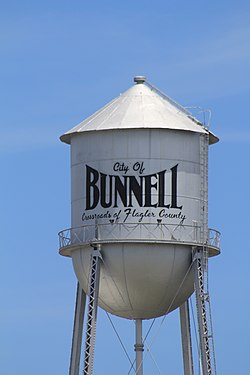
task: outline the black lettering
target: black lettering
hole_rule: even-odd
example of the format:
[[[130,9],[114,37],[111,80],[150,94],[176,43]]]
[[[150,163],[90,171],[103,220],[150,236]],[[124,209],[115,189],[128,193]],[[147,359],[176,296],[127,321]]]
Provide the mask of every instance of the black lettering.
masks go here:
[[[144,178],[140,177],[140,182],[138,182],[135,176],[129,176],[129,202],[128,206],[131,207],[133,206],[132,201],[132,191],[140,207],[142,207],[142,199],[143,195],[142,194],[143,183],[143,179]]]
[[[118,196],[118,194],[124,206],[125,207],[127,207],[127,177],[125,176],[123,176],[124,180],[123,184],[119,176],[114,176],[114,182],[115,180],[114,187],[114,206],[112,207],[118,207],[118,202],[117,204]]]
[[[164,170],[158,173],[159,179],[159,183],[158,181],[159,186],[158,197],[158,207],[163,207],[170,208],[170,204],[165,205],[164,203],[165,197],[165,178],[166,170]]]
[[[109,189],[108,194],[107,193],[107,175],[103,173],[100,173],[100,181],[101,199],[101,206],[104,208],[108,208],[112,206],[112,180],[113,176],[111,175],[108,176],[109,182]],[[106,196],[108,195],[109,198],[107,203],[106,201]]]
[[[86,210],[94,209],[97,205],[99,200],[99,190],[96,184],[98,182],[99,176],[99,172],[94,169],[86,165]],[[92,194],[92,198],[91,200],[91,196]]]
[[[157,189],[157,182],[154,184],[153,185],[151,179],[154,178],[158,179],[157,178],[157,174],[153,174],[151,175],[144,176],[145,184],[145,198],[144,207],[157,207],[157,205],[158,203],[153,204],[151,200],[152,194],[151,190],[154,189],[158,190]]]
[[[171,168],[172,178],[171,184],[172,188],[171,195],[171,208],[183,209],[181,208],[184,206],[177,206],[177,170],[178,164]]]

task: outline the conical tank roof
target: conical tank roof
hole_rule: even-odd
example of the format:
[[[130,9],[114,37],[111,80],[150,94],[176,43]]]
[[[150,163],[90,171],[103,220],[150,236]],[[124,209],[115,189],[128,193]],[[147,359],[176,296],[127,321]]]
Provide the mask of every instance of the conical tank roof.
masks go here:
[[[60,137],[61,141],[70,144],[71,136],[84,132],[95,131],[103,131],[115,129],[137,129],[141,128],[164,129],[169,129],[204,133],[208,132],[199,121],[194,118],[191,114],[171,99],[163,95],[149,84],[144,83],[145,78],[140,76],[134,79],[136,84],[110,102],[105,106],[64,134]],[[210,144],[216,143],[219,139],[209,131]]]

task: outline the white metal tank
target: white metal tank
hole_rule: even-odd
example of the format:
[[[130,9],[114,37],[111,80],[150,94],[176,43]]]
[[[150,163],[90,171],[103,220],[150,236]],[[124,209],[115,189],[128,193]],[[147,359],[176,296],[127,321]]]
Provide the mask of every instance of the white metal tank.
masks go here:
[[[72,228],[61,233],[61,254],[72,257],[75,273],[83,290],[88,294],[88,284],[90,269],[90,255],[94,244],[100,244],[102,260],[100,273],[99,306],[113,314],[130,319],[147,319],[163,315],[180,306],[193,292],[193,276],[191,268],[192,250],[193,245],[208,243],[209,255],[216,255],[219,251],[217,243],[211,243],[210,234],[207,228],[207,203],[203,193],[207,190],[207,183],[204,159],[207,155],[207,143],[214,143],[219,140],[188,113],[179,106],[164,97],[144,82],[144,77],[137,77],[135,85],[61,137],[62,141],[71,145],[72,211]]]

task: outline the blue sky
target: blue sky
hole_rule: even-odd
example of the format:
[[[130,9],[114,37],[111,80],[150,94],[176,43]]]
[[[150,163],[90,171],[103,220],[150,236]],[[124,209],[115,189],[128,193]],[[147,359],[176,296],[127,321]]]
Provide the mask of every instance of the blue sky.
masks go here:
[[[68,374],[76,280],[70,260],[59,256],[57,232],[70,226],[70,177],[69,148],[58,140],[59,136],[132,85],[134,75],[145,74],[149,81],[184,106],[199,106],[212,109],[212,129],[222,140],[210,149],[209,194],[210,201],[209,224],[222,232],[222,255],[210,261],[210,283],[218,374],[246,374],[249,368],[248,351],[250,332],[250,281],[249,274],[250,258],[247,237],[249,230],[250,136],[249,121],[250,85],[250,5],[248,1],[171,1],[154,0],[117,2],[113,1],[24,1],[11,0],[0,4],[0,115],[1,211],[1,308],[0,373],[6,375]],[[178,311],[166,318],[158,333],[157,326],[149,341],[154,340],[152,350],[164,375],[182,374],[178,315]],[[129,364],[104,313],[99,311],[97,333],[95,373],[128,374]],[[116,318],[115,323],[133,355],[133,324]],[[148,373],[157,373],[148,354],[145,365]]]

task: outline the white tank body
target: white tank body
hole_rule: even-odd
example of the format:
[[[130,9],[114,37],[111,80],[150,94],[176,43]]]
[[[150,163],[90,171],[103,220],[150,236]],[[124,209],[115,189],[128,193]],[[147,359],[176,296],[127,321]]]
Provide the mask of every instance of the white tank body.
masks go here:
[[[103,259],[101,267],[99,298],[99,306],[111,313],[118,316],[130,319],[134,319],[138,318],[147,319],[163,315],[175,309],[183,303],[193,293],[193,282],[192,271],[190,270],[191,258],[191,249],[185,245],[180,245],[133,243],[113,243],[103,245],[101,250]],[[82,288],[88,291],[88,283],[91,247],[86,247],[72,252],[72,258],[75,272]]]
[[[151,215],[141,221],[154,222],[158,219],[166,219],[166,223],[173,225],[181,222],[192,226],[194,220],[200,222],[200,137],[198,133],[178,132],[170,130],[156,129],[134,129],[132,130],[117,130],[98,132],[91,132],[75,136],[71,139],[72,160],[72,226],[76,227],[85,224],[93,224],[93,219],[88,218],[96,215],[100,224],[103,220],[99,216],[107,214],[109,219],[116,219],[119,212],[119,222],[138,222],[137,218],[132,216],[134,211],[139,214],[147,212]],[[121,201],[121,196],[127,192],[125,202]],[[167,214],[172,216],[181,214],[178,218],[167,218]],[[172,192],[172,186],[176,181],[176,192]],[[146,197],[145,190],[149,191],[148,202]],[[136,190],[142,199],[136,199]],[[100,196],[105,193],[105,199]],[[94,194],[100,195],[95,199]],[[104,222],[108,222],[105,217]],[[110,186],[112,191],[110,195]]]
[[[174,113],[171,106],[167,108],[169,117],[172,122],[164,125],[166,108],[161,108],[163,115],[157,108],[158,102],[164,106],[164,99],[156,97],[145,85],[140,84],[129,90],[126,97],[131,99],[116,103],[116,110],[101,111],[77,128],[62,137],[64,141],[71,144],[72,207],[71,250],[63,254],[72,257],[75,272],[81,286],[87,293],[90,265],[91,244],[100,243],[102,258],[100,276],[99,305],[113,314],[130,319],[142,318],[147,319],[163,315],[180,306],[193,292],[193,279],[191,267],[192,251],[193,244],[201,241],[202,212],[204,205],[201,195],[201,139],[206,133],[204,128],[187,119],[187,125],[179,126],[179,113]],[[97,126],[91,128],[91,121]],[[134,110],[135,118],[131,115]]]

